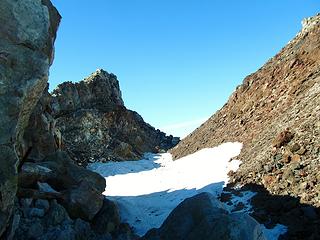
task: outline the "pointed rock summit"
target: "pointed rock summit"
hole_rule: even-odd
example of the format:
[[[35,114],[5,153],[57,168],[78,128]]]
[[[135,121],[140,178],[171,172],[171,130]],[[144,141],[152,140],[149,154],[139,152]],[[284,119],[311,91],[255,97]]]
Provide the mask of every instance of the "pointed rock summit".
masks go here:
[[[108,73],[102,69],[98,69],[98,70],[83,80],[77,83],[65,82],[59,85],[52,93],[52,107],[55,115],[59,116],[67,114],[78,110],[85,109],[94,109],[105,112],[113,109],[117,107],[124,106],[118,80],[116,76]]]
[[[116,76],[101,69],[99,69],[88,77],[78,83],[66,82],[61,84],[53,91],[51,104],[54,117],[61,132],[63,137],[64,146],[75,161],[81,165],[85,165],[90,162],[98,162],[129,160],[140,159],[145,152],[157,152],[170,149],[178,143],[180,139],[169,136],[147,124],[139,114],[126,108],[122,99],[119,83]]]

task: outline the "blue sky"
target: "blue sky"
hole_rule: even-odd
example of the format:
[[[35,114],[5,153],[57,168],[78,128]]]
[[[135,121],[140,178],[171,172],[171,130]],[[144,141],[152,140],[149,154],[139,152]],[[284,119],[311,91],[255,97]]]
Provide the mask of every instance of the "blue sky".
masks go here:
[[[102,68],[117,75],[120,82],[123,98],[127,107],[140,113],[145,120],[157,128],[165,129],[170,134],[183,136],[223,106],[237,85],[241,83],[244,77],[255,71],[280,50],[300,30],[302,19],[320,12],[320,0],[242,0],[126,0],[51,0],[63,16],[56,43],[55,61],[50,71],[50,83],[51,89],[63,81],[78,81],[89,75],[97,69]]]

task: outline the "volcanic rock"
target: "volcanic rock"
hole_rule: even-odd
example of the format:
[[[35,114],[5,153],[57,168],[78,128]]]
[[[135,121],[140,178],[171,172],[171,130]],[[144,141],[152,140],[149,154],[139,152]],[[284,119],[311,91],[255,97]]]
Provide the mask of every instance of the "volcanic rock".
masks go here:
[[[158,239],[167,240],[173,239],[178,240],[196,240],[200,239],[215,240],[223,240],[221,239],[230,240],[262,240],[266,239],[263,234],[260,225],[252,218],[248,215],[243,213],[233,213],[229,214],[222,206],[222,204],[209,193],[202,193],[190,198],[186,199],[173,210],[159,229],[150,230],[142,239],[147,240],[154,240]]]
[[[281,195],[289,194],[293,196],[301,198],[301,202],[320,207],[319,194],[317,187],[320,183],[310,179],[316,179],[316,175],[320,169],[320,156],[318,151],[320,144],[320,129],[319,125],[320,111],[320,14],[303,21],[303,28],[293,40],[256,72],[245,78],[242,85],[238,86],[225,105],[200,127],[182,141],[171,151],[175,160],[203,148],[216,146],[224,142],[242,142],[244,146],[238,159],[242,160],[239,170],[231,177],[231,183],[243,185],[252,183],[265,186],[271,193]],[[312,181],[313,185],[303,190],[299,189],[299,185]]]
[[[23,158],[27,152],[22,140],[24,133],[29,121],[30,116],[42,93],[47,84],[49,67],[53,59],[53,45],[60,19],[60,15],[49,1],[33,0],[1,0],[0,5],[0,90],[1,95],[0,102],[0,184],[0,237],[6,227],[13,208],[17,185],[17,167],[19,160]]]
[[[53,91],[51,105],[57,128],[59,128],[63,137],[63,145],[74,161],[81,165],[85,165],[90,162],[104,162],[112,160],[118,161],[125,160],[133,160],[141,158],[145,152],[157,152],[160,150],[167,150],[174,146],[178,143],[179,139],[168,136],[144,122],[143,118],[136,112],[126,109],[122,99],[118,81],[116,76],[100,69],[87,78],[77,83],[66,82],[61,84]]]

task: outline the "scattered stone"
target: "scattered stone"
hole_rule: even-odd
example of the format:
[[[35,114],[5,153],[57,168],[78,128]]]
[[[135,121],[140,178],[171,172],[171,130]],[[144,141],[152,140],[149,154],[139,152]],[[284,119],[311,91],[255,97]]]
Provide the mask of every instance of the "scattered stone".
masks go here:
[[[282,132],[273,140],[272,145],[274,147],[279,148],[287,144],[293,139],[294,136],[295,135],[288,130],[286,130]]]
[[[300,148],[300,145],[298,143],[294,143],[291,148],[292,153],[293,152],[297,152]]]
[[[300,155],[304,155],[305,154],[307,150],[303,147],[302,147],[297,151],[295,152]]]

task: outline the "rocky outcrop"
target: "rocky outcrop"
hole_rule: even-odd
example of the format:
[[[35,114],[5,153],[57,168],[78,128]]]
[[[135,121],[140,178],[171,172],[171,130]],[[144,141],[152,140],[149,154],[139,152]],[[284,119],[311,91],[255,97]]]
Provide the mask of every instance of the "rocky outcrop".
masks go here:
[[[85,165],[89,162],[93,162],[97,161],[104,162],[112,160],[118,161],[123,160],[133,160],[141,158],[145,152],[157,152],[161,150],[167,150],[177,144],[179,139],[168,136],[146,123],[139,114],[133,111],[126,109],[122,99],[118,81],[115,75],[110,74],[103,70],[98,70],[89,77],[77,83],[67,82],[59,85],[53,92],[51,106],[54,116],[57,122],[56,126],[60,129],[63,137],[64,149],[66,149],[74,161],[81,165]]]
[[[179,240],[196,240],[200,239],[215,240],[249,240],[264,240],[266,239],[259,224],[255,220],[245,213],[229,213],[223,208],[222,204],[209,193],[202,193],[191,198],[185,200],[174,209],[159,229],[152,229],[141,239],[148,240],[158,240],[156,239],[168,240],[172,239]]]
[[[49,1],[33,0],[19,0],[15,1],[7,0],[1,0],[0,5],[0,87],[0,157],[0,236],[4,232],[12,212],[17,186],[17,167],[20,159],[24,158],[27,152],[22,139],[32,111],[47,84],[49,67],[53,59],[53,45],[56,35],[56,31],[61,17]]]
[[[61,84],[53,91],[52,95],[53,99],[52,102],[52,106],[55,116],[59,117],[65,115],[74,113],[80,110],[95,109],[102,112],[106,112],[111,111],[118,106],[124,106],[118,80],[115,75],[109,74],[105,71],[101,70],[97,70],[97,71],[87,78],[77,83],[65,82]]]
[[[56,127],[56,121],[52,115],[51,96],[47,90],[48,71],[53,59],[53,45],[60,19],[60,15],[49,0],[2,0],[0,4],[0,91],[1,95],[0,102],[0,197],[0,239],[115,239],[124,235],[134,237],[130,228],[120,222],[116,204],[106,200],[102,194],[105,188],[105,179],[99,175],[74,164],[67,153],[63,151],[61,131]],[[105,103],[100,99],[101,95],[95,90],[96,98],[92,100],[103,107]]]
[[[99,175],[75,164],[63,149],[63,141],[61,133],[57,127],[56,120],[53,116],[53,108],[51,104],[52,99],[46,88],[32,113],[27,127],[24,132],[23,141],[27,153],[20,161],[18,169],[18,187],[16,207],[10,229],[6,234],[6,238],[23,239],[116,239],[124,234],[134,238],[130,228],[124,228],[117,213],[117,206],[110,201],[106,200],[102,194],[105,188],[105,179]]]
[[[228,102],[205,123],[186,138],[176,147],[172,151],[173,157],[178,158],[203,148],[216,146],[224,142],[235,141],[242,142],[244,146],[239,157],[243,162],[237,172],[230,172],[231,182],[236,185],[263,185],[272,195],[288,195],[314,207],[320,207],[320,177],[319,173],[320,159],[320,34],[320,15],[304,20],[302,31],[275,56],[256,72],[248,76],[229,98]],[[304,224],[311,226],[315,229],[318,223],[320,215],[316,211],[312,218],[304,217]],[[290,217],[295,211],[299,217],[304,212],[304,207],[290,204],[285,206],[292,211],[285,216]],[[310,231],[300,228],[300,235],[292,236],[287,239],[298,239],[302,236],[311,236]],[[273,214],[282,214],[281,211],[274,210]],[[289,219],[281,221],[284,225]],[[285,217],[279,216],[276,221]],[[264,214],[269,210],[265,209]]]

